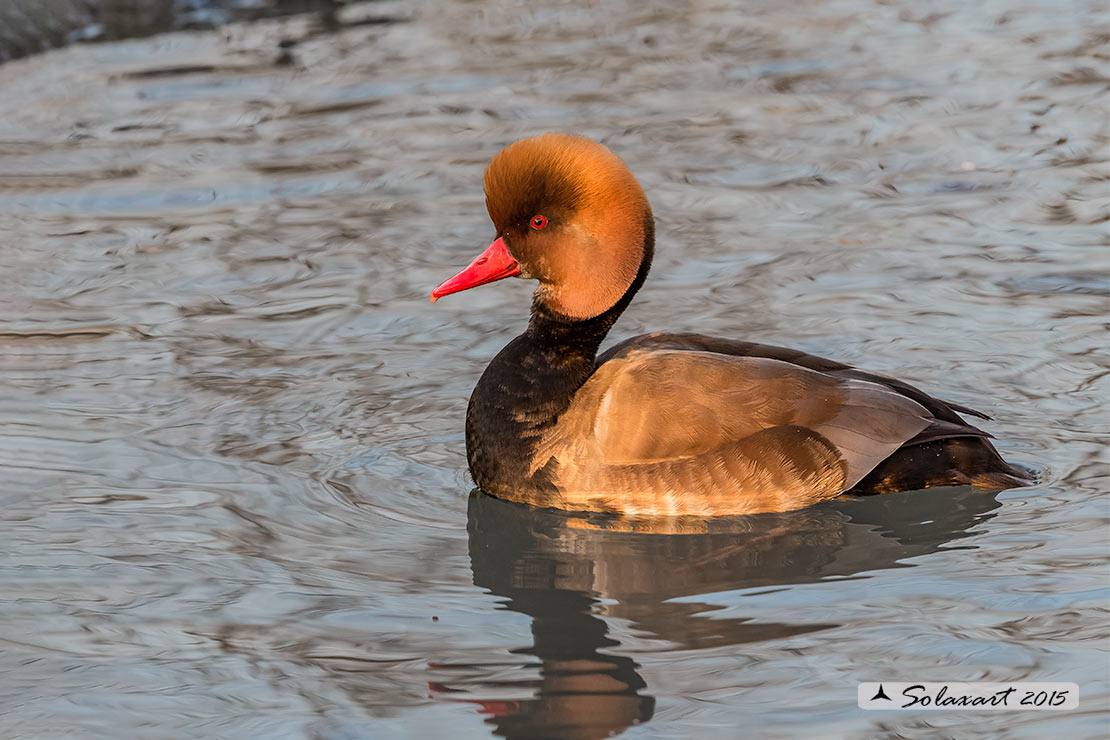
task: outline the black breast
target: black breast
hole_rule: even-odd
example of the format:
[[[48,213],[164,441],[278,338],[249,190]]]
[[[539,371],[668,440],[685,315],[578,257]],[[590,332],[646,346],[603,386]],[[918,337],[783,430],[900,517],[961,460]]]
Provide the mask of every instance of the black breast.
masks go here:
[[[544,346],[537,342],[530,331],[516,338],[499,353],[486,369],[470,397],[466,421],[466,443],[469,468],[477,486],[493,495],[517,499],[524,494],[537,505],[554,505],[557,492],[550,479],[551,467],[541,465],[535,473],[530,473],[541,437],[567,409],[575,392],[593,371],[593,355],[585,356]]]

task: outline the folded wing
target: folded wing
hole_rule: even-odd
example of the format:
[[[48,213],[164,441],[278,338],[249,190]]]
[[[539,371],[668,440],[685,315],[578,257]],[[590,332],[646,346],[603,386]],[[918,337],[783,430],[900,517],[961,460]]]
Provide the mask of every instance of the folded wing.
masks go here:
[[[685,460],[696,464],[701,457],[726,454],[731,447],[736,455],[764,455],[763,462],[802,474],[822,475],[828,480],[829,469],[835,471],[841,491],[851,487],[887,456],[931,425],[931,415],[921,404],[883,385],[856,378],[841,378],[775,359],[676,349],[630,350],[604,363],[582,389],[568,413],[580,414],[590,427],[605,466],[621,467],[667,463],[669,469]]]

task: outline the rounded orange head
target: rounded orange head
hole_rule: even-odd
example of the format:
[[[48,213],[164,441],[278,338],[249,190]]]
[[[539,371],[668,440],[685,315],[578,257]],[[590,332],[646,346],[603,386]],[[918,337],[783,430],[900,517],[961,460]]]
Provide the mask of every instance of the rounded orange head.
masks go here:
[[[592,319],[617,303],[633,283],[645,257],[646,243],[652,231],[652,214],[642,188],[622,161],[606,147],[585,137],[553,133],[516,141],[494,157],[484,175],[487,209],[497,231],[497,240],[465,270],[434,289],[431,299],[514,275],[539,281],[535,300],[549,311],[572,320]]]

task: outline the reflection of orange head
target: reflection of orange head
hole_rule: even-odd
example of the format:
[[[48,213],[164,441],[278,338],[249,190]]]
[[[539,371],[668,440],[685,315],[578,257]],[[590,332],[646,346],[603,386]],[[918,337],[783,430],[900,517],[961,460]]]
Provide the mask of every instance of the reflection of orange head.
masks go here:
[[[544,677],[537,699],[516,703],[515,711],[494,713],[487,721],[496,726],[496,733],[506,738],[524,740],[547,737],[569,740],[591,740],[610,737],[633,725],[648,721],[653,715],[655,701],[653,697],[637,695],[634,688],[622,682],[622,668],[616,664],[588,661],[597,666],[593,671],[582,672],[562,666],[560,661],[549,661],[544,664]],[[627,669],[636,682],[640,683],[632,663]],[[499,703],[503,711],[507,703]]]
[[[623,657],[597,656],[593,659],[545,661],[542,669],[543,679],[534,700],[489,700],[453,698],[449,694],[466,694],[465,690],[454,689],[440,682],[429,682],[429,689],[443,700],[471,703],[496,727],[496,733],[505,738],[527,740],[543,737],[555,737],[568,740],[587,740],[610,737],[631,726],[649,720],[654,712],[654,698],[637,694],[635,690],[643,685],[631,660]]]

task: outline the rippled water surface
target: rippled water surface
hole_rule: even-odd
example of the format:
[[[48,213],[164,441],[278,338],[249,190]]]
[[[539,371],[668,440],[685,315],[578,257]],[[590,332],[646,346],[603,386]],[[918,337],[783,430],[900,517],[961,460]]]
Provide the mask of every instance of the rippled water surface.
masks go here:
[[[372,21],[321,34],[299,17],[55,51],[0,66],[0,639],[0,733],[3,737],[162,738],[539,738],[934,737],[1105,737],[1108,712],[1106,435],[1108,276],[1107,8],[1104,2],[613,2],[542,7],[497,2],[378,4],[349,9]],[[659,223],[655,271],[613,337],[667,328],[791,345],[900,377],[986,412],[1004,455],[1040,473],[1039,485],[996,495],[952,488],[877,497],[657,534],[471,497],[461,435],[466,398],[488,359],[524,325],[529,285],[513,280],[429,305],[427,291],[489,243],[480,177],[487,160],[509,140],[552,129],[599,137],[623,156],[648,190]],[[865,713],[854,707],[857,681],[882,680],[1074,681],[1081,686],[1081,709],[1062,713]]]

